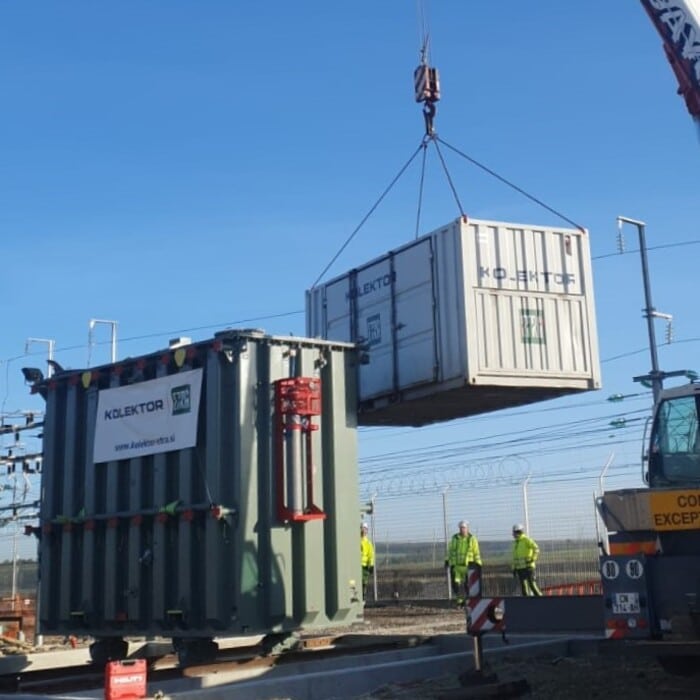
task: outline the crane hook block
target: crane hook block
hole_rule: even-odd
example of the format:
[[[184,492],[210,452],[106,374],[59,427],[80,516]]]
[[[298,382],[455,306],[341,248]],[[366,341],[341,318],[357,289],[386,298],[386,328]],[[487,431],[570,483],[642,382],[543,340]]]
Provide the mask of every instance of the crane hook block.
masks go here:
[[[415,100],[418,102],[433,103],[439,101],[440,95],[439,75],[437,69],[429,66],[425,64],[421,64],[415,69],[414,74]]]

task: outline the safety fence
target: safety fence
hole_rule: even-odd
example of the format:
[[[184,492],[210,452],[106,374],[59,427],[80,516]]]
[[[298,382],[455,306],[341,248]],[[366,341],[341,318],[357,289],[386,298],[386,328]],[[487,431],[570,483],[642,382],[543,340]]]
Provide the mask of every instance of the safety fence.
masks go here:
[[[570,583],[561,585],[543,587],[542,594],[549,596],[584,595],[598,595],[602,593],[602,587],[600,578],[592,580],[574,583]]]
[[[449,573],[445,566],[447,546],[461,519],[469,521],[471,532],[479,539],[482,561],[482,590],[484,595],[505,596],[518,594],[520,587],[512,572],[512,526],[521,523],[540,546],[536,572],[539,588],[547,595],[592,595],[600,592],[599,555],[605,532],[596,512],[594,501],[601,488],[605,490],[638,486],[639,468],[635,466],[606,474],[605,484],[600,473],[566,474],[556,479],[532,476],[474,479],[466,485],[403,490],[394,483],[364,494],[365,514],[375,546],[375,573],[368,590],[368,600],[407,599],[437,599],[450,597]]]
[[[370,585],[368,596],[369,601],[395,600],[446,599],[452,597],[448,571],[445,567],[434,570],[430,568],[391,566],[382,567],[381,561],[375,569],[376,579],[376,598],[374,585]],[[600,582],[597,554],[589,550],[586,559],[581,559],[576,567],[571,565],[572,558],[566,557],[558,560],[553,548],[547,558],[537,569],[537,578],[543,594],[551,596],[570,595],[594,595],[600,593]],[[520,585],[514,577],[509,564],[501,563],[490,566],[485,565],[482,571],[482,595],[500,596],[519,595]]]

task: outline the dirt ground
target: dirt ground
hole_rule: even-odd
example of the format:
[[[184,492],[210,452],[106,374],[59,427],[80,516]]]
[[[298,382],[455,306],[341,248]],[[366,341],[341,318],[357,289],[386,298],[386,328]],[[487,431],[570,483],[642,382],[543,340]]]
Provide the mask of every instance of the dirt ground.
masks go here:
[[[548,700],[667,700],[700,698],[700,674],[688,677],[672,675],[665,672],[654,658],[625,659],[596,656],[564,657],[545,654],[533,657],[519,657],[514,653],[486,658],[485,674],[494,674],[500,684],[525,679],[529,688],[525,694],[493,694],[473,683],[463,686],[456,674],[426,681],[401,684],[388,684],[360,697],[355,700],[464,700],[468,698],[495,697],[518,697]],[[336,634],[416,635],[427,636],[442,634],[467,634],[464,610],[405,605],[367,607],[364,622],[350,629],[341,627],[327,632]],[[59,647],[68,648],[62,639],[55,638]],[[86,640],[80,640],[79,646],[86,644]],[[464,672],[471,672],[473,668],[466,668]]]
[[[429,681],[387,685],[357,700],[455,700],[478,697],[516,697],[571,700],[607,699],[630,700],[700,698],[700,675],[688,677],[667,674],[654,658],[623,659],[598,656],[570,657],[557,657],[548,654],[522,659],[514,654],[487,659],[485,673],[495,674],[498,682],[503,683],[525,679],[530,690],[523,694],[479,694],[479,687],[473,684],[463,687],[456,676],[447,676]],[[365,627],[367,632],[379,634],[440,634],[465,631],[464,613],[456,610],[434,610],[423,608],[368,608],[365,612]]]
[[[362,696],[357,700],[456,700],[477,697],[513,697],[572,700],[608,699],[623,700],[652,700],[682,698],[692,699],[700,697],[700,682],[697,676],[692,678],[667,675],[656,662],[648,660],[616,661],[599,657],[581,658],[557,658],[550,656],[541,656],[532,659],[502,658],[490,666],[490,670],[495,672],[499,683],[525,678],[530,691],[519,694],[479,694],[477,685],[461,686],[457,677],[447,676],[428,681],[388,685]]]

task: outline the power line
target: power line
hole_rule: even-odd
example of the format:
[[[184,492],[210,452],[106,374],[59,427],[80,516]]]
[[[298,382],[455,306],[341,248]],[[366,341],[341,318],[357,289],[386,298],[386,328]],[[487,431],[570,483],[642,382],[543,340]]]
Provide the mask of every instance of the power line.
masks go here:
[[[552,435],[559,440],[562,431],[556,429],[579,427],[602,421],[610,421],[630,415],[648,413],[648,409],[637,409],[633,411],[621,412],[559,423],[548,426],[544,429],[540,427],[528,428],[513,432],[509,431],[476,438],[471,440],[460,440],[438,443],[429,447],[393,451],[362,460],[361,462],[378,460],[391,456],[404,456],[410,454],[422,453],[428,450],[433,451],[437,448],[462,449],[473,449],[478,445],[494,446],[499,448],[514,443],[522,443],[524,438],[512,436],[530,436],[533,432],[539,441],[543,436]],[[512,439],[503,441],[504,437]]]
[[[494,422],[495,420],[508,419],[521,416],[527,416],[555,411],[559,412],[593,406],[598,406],[608,402],[608,399],[583,402],[580,402],[562,406],[549,406],[545,408],[533,408],[529,406],[524,408],[508,409],[463,418],[450,422],[449,427],[452,428],[485,421]],[[360,427],[360,433],[365,441],[370,441],[378,439],[391,439],[397,436],[414,433],[416,428],[400,428],[396,430],[392,430],[385,427],[372,427]],[[634,395],[625,395],[625,400],[638,401],[649,397],[652,392],[640,392]],[[433,430],[445,429],[445,424],[431,424],[420,428],[423,433]]]
[[[673,248],[694,245],[700,244],[700,240],[691,240],[687,241],[663,244],[660,244],[656,246],[647,246],[647,251],[651,251],[669,248]],[[627,251],[629,250],[595,256],[590,259],[597,260],[635,253],[639,253],[640,249],[634,249]]]

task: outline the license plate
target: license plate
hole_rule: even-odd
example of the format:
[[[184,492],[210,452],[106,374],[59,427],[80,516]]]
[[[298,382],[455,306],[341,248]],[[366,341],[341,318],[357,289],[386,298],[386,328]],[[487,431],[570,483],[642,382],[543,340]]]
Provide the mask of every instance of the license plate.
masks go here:
[[[618,593],[613,595],[612,608],[613,613],[620,614],[640,613],[639,593]]]

